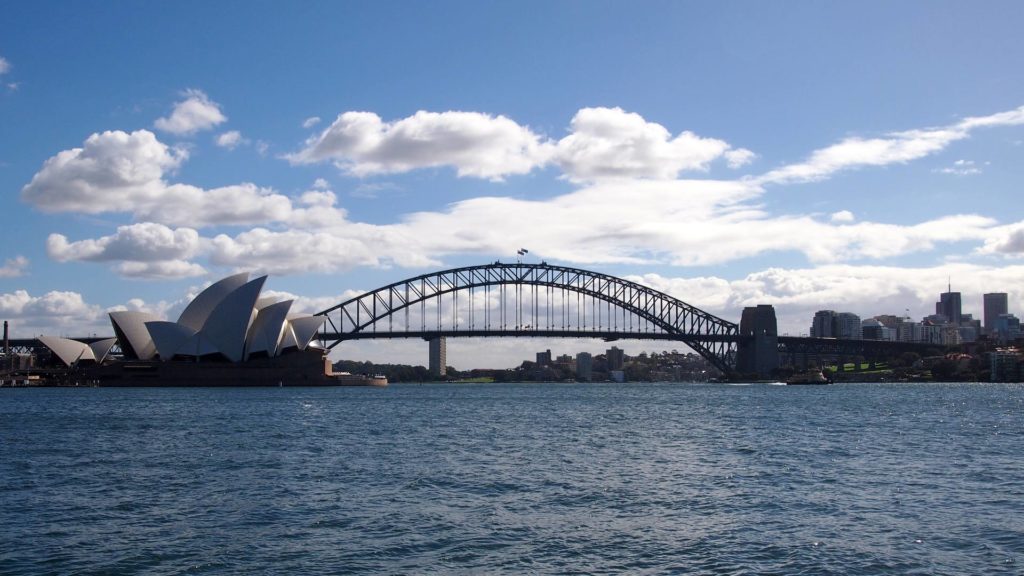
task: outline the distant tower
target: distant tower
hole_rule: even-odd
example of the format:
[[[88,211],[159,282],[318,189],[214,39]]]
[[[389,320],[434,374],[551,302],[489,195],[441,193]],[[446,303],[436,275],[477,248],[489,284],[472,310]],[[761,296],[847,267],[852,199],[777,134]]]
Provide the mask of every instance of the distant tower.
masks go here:
[[[936,314],[944,315],[949,323],[959,326],[961,322],[961,292],[951,292],[951,285],[949,285],[947,292],[940,295],[940,301],[936,303]]]
[[[445,376],[447,372],[446,347],[446,340],[443,336],[434,338],[429,340],[429,370],[430,374],[436,377]]]
[[[999,316],[1003,314],[1008,314],[1008,300],[1007,293],[989,293],[983,295],[983,300],[984,310],[983,314],[984,318],[984,334],[993,334],[995,330],[996,322]]]

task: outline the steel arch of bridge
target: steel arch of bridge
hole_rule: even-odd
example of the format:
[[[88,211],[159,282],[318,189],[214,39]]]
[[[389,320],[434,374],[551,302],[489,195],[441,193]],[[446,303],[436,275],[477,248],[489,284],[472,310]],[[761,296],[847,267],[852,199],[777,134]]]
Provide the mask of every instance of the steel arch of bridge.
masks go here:
[[[451,269],[420,275],[376,289],[317,313],[328,318],[318,337],[328,349],[346,340],[377,338],[432,338],[441,336],[596,337],[608,340],[625,339],[653,339],[682,341],[725,373],[733,371],[739,337],[738,326],[654,289],[613,276],[581,269],[545,264],[497,263]],[[478,306],[482,296],[483,308]]]

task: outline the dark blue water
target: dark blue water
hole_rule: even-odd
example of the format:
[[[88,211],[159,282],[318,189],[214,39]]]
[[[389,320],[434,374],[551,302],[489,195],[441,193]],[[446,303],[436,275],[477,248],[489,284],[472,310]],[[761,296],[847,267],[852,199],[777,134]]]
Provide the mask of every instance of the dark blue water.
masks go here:
[[[509,385],[393,385],[386,389],[0,389],[0,574],[571,573],[842,574],[1024,574],[1024,386],[987,384],[779,386],[513,384]]]

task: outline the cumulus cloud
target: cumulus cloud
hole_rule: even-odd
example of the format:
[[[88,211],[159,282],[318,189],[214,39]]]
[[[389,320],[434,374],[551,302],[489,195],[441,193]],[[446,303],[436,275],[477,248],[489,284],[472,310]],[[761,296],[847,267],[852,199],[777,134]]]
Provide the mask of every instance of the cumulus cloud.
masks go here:
[[[232,150],[241,145],[247,144],[249,142],[247,139],[243,138],[240,132],[236,130],[232,130],[223,133],[217,136],[215,140],[216,145],[220,147]]]
[[[190,185],[176,184],[166,187],[159,202],[138,205],[133,212],[137,218],[155,221],[171,225],[211,226],[224,225],[248,225],[287,220],[291,211],[291,201],[286,197],[267,188],[262,188],[250,183],[245,183],[206,190]]]
[[[165,280],[201,276],[208,272],[199,264],[181,260],[164,260],[152,262],[128,261],[116,263],[114,269],[121,277],[153,280]]]
[[[23,256],[19,255],[19,256],[5,260],[4,264],[0,269],[0,278],[12,278],[22,276],[29,264],[29,260]]]
[[[751,161],[757,155],[746,149],[735,149],[722,140],[700,137],[687,130],[675,136],[662,126],[621,108],[596,108],[579,109],[570,124],[570,134],[555,142],[505,117],[473,112],[450,111],[441,113],[420,111],[412,116],[392,122],[385,122],[373,112],[344,112],[330,127],[306,141],[303,150],[286,156],[294,165],[331,161],[351,175],[358,176],[405,172],[420,168],[453,166],[459,175],[498,180],[510,175],[523,174],[551,163],[557,164],[568,178],[575,181],[594,181],[611,178],[671,179],[684,171],[706,171],[712,162],[724,156],[730,167],[737,168]]]
[[[81,294],[70,291],[51,291],[39,296],[32,296],[27,290],[18,290],[12,293],[0,294],[0,316],[12,320],[12,334],[16,337],[27,337],[45,333],[54,334],[83,335],[103,330],[103,313],[99,306],[86,303]]]
[[[141,223],[119,227],[114,235],[93,239],[71,242],[62,234],[51,234],[47,240],[47,253],[53,259],[61,262],[74,261],[111,261],[120,260],[153,261],[187,259],[197,254],[200,247],[199,234],[195,230],[187,228],[172,229],[162,225],[153,223]]]
[[[5,74],[12,68],[8,60],[1,56],[0,57],[0,75]]]
[[[165,187],[164,174],[177,168],[188,155],[184,150],[172,149],[157,140],[154,134],[144,129],[130,133],[111,131],[91,135],[81,147],[63,151],[47,160],[41,169],[21,191],[22,199],[45,211],[52,212],[62,211],[92,214],[114,211],[131,211],[139,204],[158,203]]]
[[[321,119],[322,118],[315,116],[305,119],[302,123],[302,128],[308,129],[320,123]]]
[[[211,100],[202,90],[189,89],[183,92],[184,99],[175,103],[172,113],[167,118],[158,118],[154,123],[155,128],[178,136],[190,135],[198,131],[210,129],[226,121],[227,117],[221,112],[219,104]]]
[[[196,276],[207,273],[203,266],[187,261],[200,253],[201,247],[200,235],[195,230],[187,228],[172,229],[156,223],[142,223],[118,227],[116,234],[105,237],[69,242],[65,235],[51,233],[46,242],[48,256],[58,262],[78,261],[115,262],[114,271],[123,277],[153,279],[166,279]]]
[[[669,179],[674,178],[684,171],[707,171],[710,163],[730,151],[730,145],[722,140],[700,137],[687,130],[674,137],[668,130],[659,124],[647,121],[638,114],[626,112],[620,108],[586,108],[578,111],[570,123],[571,134],[558,141],[556,155],[558,164],[569,178],[578,181],[592,181],[610,178],[640,178]],[[734,150],[729,162],[737,166],[751,160],[753,152],[742,150]]]
[[[241,233],[233,237],[223,234],[212,239],[211,262],[217,265],[281,275],[309,273],[327,273],[347,270],[357,266],[384,266],[392,263],[406,267],[436,265],[440,263],[426,256],[411,243],[403,243],[401,234],[390,231],[387,227],[378,227],[362,224],[351,224],[344,230],[309,231],[303,230],[274,231],[258,228]]]
[[[350,174],[357,176],[405,172],[419,168],[454,166],[458,175],[499,180],[508,175],[529,173],[536,165],[545,163],[549,149],[537,134],[505,117],[472,112],[447,112],[439,113],[420,111],[410,117],[387,123],[373,112],[346,112],[340,115],[332,125],[316,136],[309,139],[302,150],[286,157],[294,164],[305,164],[330,160]]]
[[[944,149],[953,142],[967,138],[974,129],[986,127],[1019,125],[1024,124],[1024,105],[1016,109],[981,117],[970,117],[944,127],[894,132],[880,138],[849,137],[838,143],[816,151],[804,162],[785,166],[771,171],[755,179],[759,183],[809,182],[824,179],[838,171],[868,166],[880,166],[905,163],[933,154]]]
[[[246,183],[207,190],[186,184],[171,184],[164,179],[188,157],[184,150],[170,148],[157,140],[154,134],[144,129],[130,133],[111,131],[90,136],[82,147],[63,151],[46,161],[43,167],[21,191],[22,199],[47,212],[76,212],[90,214],[117,212],[130,212],[137,219],[172,225],[202,226],[258,224],[288,219],[292,204],[288,198],[271,190]]]

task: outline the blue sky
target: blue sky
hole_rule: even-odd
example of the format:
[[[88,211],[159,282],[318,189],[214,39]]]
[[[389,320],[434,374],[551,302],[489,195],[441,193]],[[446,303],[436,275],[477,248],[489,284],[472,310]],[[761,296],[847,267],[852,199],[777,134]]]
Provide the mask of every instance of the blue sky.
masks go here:
[[[1023,5],[1017,2],[786,3],[578,2],[303,3],[296,6],[270,2],[74,3],[33,2],[5,6],[0,25],[0,181],[6,202],[0,218],[7,240],[0,258],[0,313],[19,334],[105,332],[107,310],[142,309],[174,318],[190,293],[235,270],[271,273],[267,288],[299,297],[299,304],[313,312],[354,293],[437,268],[512,259],[521,245],[539,259],[631,277],[732,320],[746,304],[775,303],[783,332],[801,333],[817,308],[848,310],[865,317],[885,313],[928,314],[947,277],[964,293],[965,312],[979,313],[982,292],[1009,291],[1012,312],[1024,296],[1024,209],[1018,199],[1024,177]],[[601,351],[603,342],[488,341],[450,342],[452,365],[514,365],[537,349]],[[425,363],[422,342],[352,344],[342,356]]]

